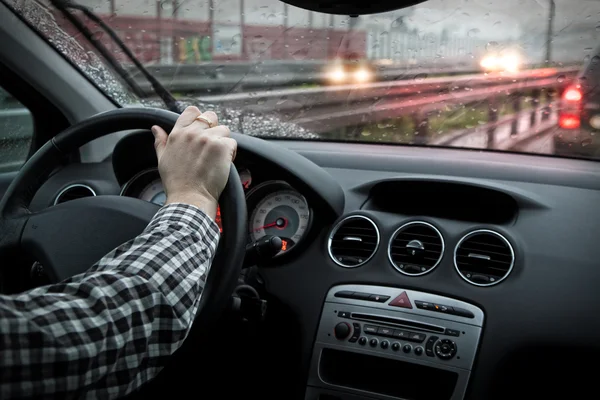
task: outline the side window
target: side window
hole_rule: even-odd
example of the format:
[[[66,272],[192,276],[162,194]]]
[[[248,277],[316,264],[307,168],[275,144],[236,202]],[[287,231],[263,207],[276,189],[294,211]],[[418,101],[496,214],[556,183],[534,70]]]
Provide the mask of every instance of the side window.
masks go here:
[[[31,146],[34,130],[33,118],[29,110],[25,107],[6,91],[0,87],[0,173],[18,170],[26,160]]]

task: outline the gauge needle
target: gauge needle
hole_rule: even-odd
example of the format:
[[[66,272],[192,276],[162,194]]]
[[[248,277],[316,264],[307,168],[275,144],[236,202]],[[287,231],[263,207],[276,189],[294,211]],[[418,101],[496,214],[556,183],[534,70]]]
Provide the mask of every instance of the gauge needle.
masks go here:
[[[283,229],[287,226],[288,220],[282,217],[281,217],[276,220],[276,221],[255,229],[255,231],[260,231],[261,229],[265,229],[275,227],[279,229]]]

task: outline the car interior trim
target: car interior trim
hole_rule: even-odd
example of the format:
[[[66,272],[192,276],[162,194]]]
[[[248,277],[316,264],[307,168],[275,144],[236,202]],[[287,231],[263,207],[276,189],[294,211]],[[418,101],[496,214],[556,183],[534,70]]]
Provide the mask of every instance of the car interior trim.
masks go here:
[[[465,235],[459,240],[454,249],[454,253],[453,262],[455,268],[459,276],[464,280],[470,284],[481,287],[487,287],[496,285],[500,283],[506,279],[511,273],[514,267],[515,261],[515,253],[513,247],[508,239],[503,235],[498,232],[488,229],[480,229],[469,232]],[[497,237],[507,244],[509,250],[511,255],[511,262],[507,272],[503,277],[493,282],[487,283],[482,283],[474,282],[463,275],[458,266],[457,261],[457,252],[460,246],[465,240],[474,235],[481,233],[485,233],[493,235]]]
[[[77,188],[82,188],[88,190],[92,195],[93,196],[97,196],[96,192],[93,188],[88,185],[80,183],[75,183],[67,186],[60,191],[56,196],[54,200],[53,205],[57,205],[60,201],[62,196],[67,192],[72,189]]]
[[[429,273],[436,269],[440,263],[444,256],[445,252],[445,242],[443,236],[439,230],[433,225],[427,222],[418,220],[420,221],[413,221],[406,223],[402,225],[393,232],[388,243],[388,247],[387,251],[389,260],[392,266],[399,272],[405,275],[415,277],[424,275]],[[438,235],[441,241],[441,249],[440,254],[438,259],[432,267],[423,272],[416,273],[412,273],[402,270],[398,266],[394,261],[392,255],[392,244],[396,238],[397,234],[402,230],[408,227],[414,225],[424,225],[428,227],[433,229]]]
[[[380,242],[380,234],[379,229],[376,223],[370,218],[364,215],[358,214],[354,214],[345,217],[337,223],[331,231],[328,237],[327,248],[329,256],[336,264],[344,268],[356,268],[362,266],[368,262],[374,257],[377,252],[379,248]],[[376,245],[371,255],[362,262],[355,265],[347,265],[343,263],[336,259],[332,253],[331,249],[333,238],[341,226],[347,221],[352,219],[363,219],[371,223],[375,230],[377,239],[376,241]]]

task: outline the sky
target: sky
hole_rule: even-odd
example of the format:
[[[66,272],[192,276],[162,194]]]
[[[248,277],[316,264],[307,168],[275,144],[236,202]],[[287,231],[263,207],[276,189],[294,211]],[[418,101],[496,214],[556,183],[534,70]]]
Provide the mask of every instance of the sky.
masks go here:
[[[356,29],[374,29],[381,32],[398,26],[398,18],[402,16],[407,29],[415,29],[421,36],[430,33],[438,35],[445,31],[460,37],[466,36],[491,41],[519,40],[529,53],[541,56],[545,47],[550,0],[429,0],[421,4],[407,9],[375,15],[361,16],[355,24]],[[553,43],[557,57],[576,59],[585,57],[600,39],[600,0],[555,0],[556,8]],[[247,24],[266,25],[285,25],[284,4],[278,0],[244,0],[244,17]],[[326,27],[332,22],[337,29],[347,29],[349,18],[345,16],[332,16],[321,13],[313,13],[288,5],[287,26],[310,27],[319,28]],[[117,13],[121,15],[156,16],[157,11],[156,0],[116,0]],[[180,0],[177,17],[189,20],[208,20],[208,0]],[[235,24],[240,22],[240,0],[214,0],[216,21]],[[77,0],[95,8],[97,12],[108,12],[110,0]],[[173,13],[172,0],[163,0],[161,15],[166,16]],[[388,2],[393,0],[378,0]]]

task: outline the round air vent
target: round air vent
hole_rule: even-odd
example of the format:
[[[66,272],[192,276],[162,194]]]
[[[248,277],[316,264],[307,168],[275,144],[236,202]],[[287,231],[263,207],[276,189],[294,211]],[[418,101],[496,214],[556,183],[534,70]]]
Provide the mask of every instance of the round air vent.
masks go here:
[[[499,283],[507,277],[512,270],[515,258],[513,249],[509,241],[503,236],[496,232],[488,230],[479,230],[468,233],[460,240],[455,249],[454,256],[455,267],[461,277],[468,282],[477,286],[491,286]]]
[[[401,273],[412,276],[416,276],[423,275],[433,270],[439,263],[443,255],[445,246],[443,238],[439,230],[432,225],[428,223],[420,221],[414,221],[403,225],[396,230],[391,238],[388,249],[388,255],[391,263]]]
[[[90,186],[82,184],[73,184],[66,187],[59,192],[55,199],[54,204],[55,205],[79,198],[96,196],[95,192]]]
[[[329,254],[333,261],[342,267],[351,268],[358,267],[369,261],[375,253],[378,247],[380,239],[379,231],[375,223],[370,219],[364,216],[358,215],[354,215],[345,218],[336,225],[329,236],[328,247]]]

